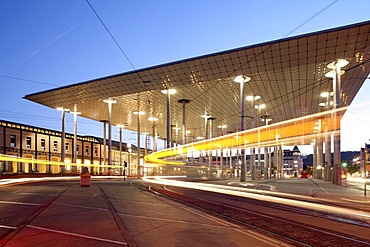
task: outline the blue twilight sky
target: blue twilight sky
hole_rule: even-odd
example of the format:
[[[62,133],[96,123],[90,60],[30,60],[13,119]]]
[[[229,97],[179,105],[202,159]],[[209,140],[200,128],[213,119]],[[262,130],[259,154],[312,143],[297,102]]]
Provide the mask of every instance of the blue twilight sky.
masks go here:
[[[370,0],[197,0],[88,0],[12,0],[0,0],[0,119],[53,129],[61,130],[60,112],[22,99],[27,94],[127,71],[134,70],[106,31],[90,7],[89,2],[103,21],[130,60],[133,66],[137,69],[220,51],[297,35],[369,20],[370,16]],[[358,151],[370,137],[370,114],[369,105],[348,110],[342,122],[342,151],[354,150]],[[102,124],[79,117],[78,134],[102,136]],[[370,80],[367,80],[356,97],[354,103],[364,103],[370,100]],[[127,131],[123,139],[127,142],[135,143],[136,134]],[[73,116],[67,113],[67,131],[73,133]],[[118,139],[118,130],[113,127],[113,139]]]

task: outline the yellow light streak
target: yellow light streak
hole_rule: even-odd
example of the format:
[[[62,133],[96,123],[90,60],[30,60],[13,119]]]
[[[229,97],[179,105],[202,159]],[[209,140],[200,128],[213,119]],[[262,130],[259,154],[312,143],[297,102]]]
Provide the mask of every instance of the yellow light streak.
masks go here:
[[[85,165],[74,163],[68,163],[53,161],[42,160],[38,159],[26,158],[10,156],[2,155],[0,153],[0,161],[5,161],[18,162],[36,164],[42,164],[56,166],[67,166],[65,165],[72,166],[80,166],[93,167],[118,168],[122,168],[122,166],[116,165],[105,165],[105,166],[97,164],[83,164]]]
[[[218,137],[197,142],[190,143],[182,146],[181,150],[174,148],[164,149],[145,156],[145,161],[155,163],[173,165],[184,165],[187,163],[180,161],[167,161],[163,158],[179,155],[184,155],[193,150],[205,150],[203,151],[216,150],[222,148],[246,148],[250,147],[276,145],[289,142],[311,143],[312,138],[318,136],[323,136],[327,131],[329,135],[340,130],[340,120],[348,107],[344,107],[336,110],[327,111],[281,122],[244,131]],[[316,123],[320,120],[321,122],[321,129],[315,129]]]

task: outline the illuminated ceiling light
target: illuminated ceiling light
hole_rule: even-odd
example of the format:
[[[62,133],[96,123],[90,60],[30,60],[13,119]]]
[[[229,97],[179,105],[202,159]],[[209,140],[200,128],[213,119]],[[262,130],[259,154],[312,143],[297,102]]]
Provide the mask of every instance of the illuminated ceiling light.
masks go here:
[[[266,121],[269,122],[273,120],[270,118],[264,119],[266,118],[262,118],[261,121],[264,122]]]
[[[162,95],[163,94],[167,94],[168,91],[169,93],[170,94],[175,94],[176,93],[176,89],[163,89],[165,90],[161,90]]]
[[[81,115],[81,112],[75,111],[69,113],[72,113],[70,114],[77,115]]]
[[[133,114],[138,115],[143,115],[146,113],[142,111],[134,111]]]
[[[255,105],[255,109],[265,109],[266,107],[266,105],[265,104],[261,104],[259,105]]]
[[[326,106],[326,103],[324,102],[322,102],[318,104],[320,105],[318,106],[322,107]]]
[[[70,111],[70,109],[62,107],[57,107],[56,109],[59,111],[63,111],[68,112]]]
[[[151,121],[157,121],[160,119],[156,117],[149,117],[148,120]]]
[[[190,130],[186,130],[186,134],[190,134],[192,132]]]
[[[199,136],[195,139],[199,140],[203,140],[205,138],[201,136]]]
[[[117,101],[113,99],[109,98],[108,99],[104,99],[103,102],[105,103],[109,103],[114,104],[112,103],[117,103]]]
[[[252,96],[254,95],[248,95],[250,96],[246,96],[246,100],[249,101],[258,100],[262,97],[258,95]]]
[[[323,92],[319,95],[322,97],[328,97],[329,96],[329,92]]]
[[[331,78],[335,78],[336,76],[336,72],[337,71],[333,70],[328,72],[325,74],[325,77]],[[342,75],[346,72],[343,70],[342,70],[340,71],[340,75]]]
[[[221,128],[222,129],[227,128],[227,125],[220,125],[218,126],[217,127],[217,128]]]
[[[205,114],[200,117],[204,118],[211,118],[213,116],[211,115]]]
[[[345,59],[339,59],[337,60],[332,62],[327,65],[327,68],[332,69],[340,68],[344,67],[349,64],[349,61]]]
[[[332,101],[330,101],[329,104],[332,105],[335,103]]]
[[[239,83],[245,83],[251,80],[251,77],[247,76],[239,75],[234,78],[234,82]]]

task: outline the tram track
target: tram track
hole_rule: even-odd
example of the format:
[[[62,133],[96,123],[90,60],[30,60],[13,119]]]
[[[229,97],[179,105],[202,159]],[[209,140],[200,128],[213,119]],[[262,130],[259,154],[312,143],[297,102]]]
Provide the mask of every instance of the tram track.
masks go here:
[[[335,222],[336,218],[332,216],[326,216],[316,212],[312,213],[305,210],[284,206],[277,206],[275,203],[259,202],[242,198],[236,198],[231,196],[219,195],[216,193],[192,190],[181,188],[183,192],[175,191],[174,187],[169,187],[154,185],[140,184],[142,185],[134,184],[137,186],[160,195],[193,207],[210,214],[218,216],[231,222],[236,223],[247,228],[251,228],[269,236],[291,244],[295,246],[370,246],[370,241],[364,238],[358,237],[321,226],[311,224],[296,220],[289,219],[271,214],[262,213],[257,210],[250,209],[258,207],[272,207],[283,215],[292,214],[305,215],[304,217],[312,221]],[[365,223],[354,227],[361,228],[365,231],[369,229]],[[246,208],[249,204],[250,208]]]

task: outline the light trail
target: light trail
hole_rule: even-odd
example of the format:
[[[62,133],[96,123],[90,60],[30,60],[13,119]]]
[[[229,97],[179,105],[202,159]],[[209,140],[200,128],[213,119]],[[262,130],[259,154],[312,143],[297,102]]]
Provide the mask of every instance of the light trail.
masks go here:
[[[217,150],[223,148],[245,148],[260,147],[276,145],[281,145],[291,143],[311,143],[312,139],[318,136],[322,137],[326,135],[330,135],[340,130],[340,121],[348,106],[345,107],[301,117],[280,122],[244,131],[221,136],[214,138],[192,143],[158,151],[145,156],[145,161],[153,163],[175,165],[185,165],[186,163],[182,161],[166,161],[164,158],[174,157],[180,155],[186,155],[191,152],[200,150],[204,151]]]
[[[317,210],[322,212],[331,213],[337,213],[343,215],[348,215],[365,218],[365,220],[370,220],[370,213],[357,210],[349,209],[338,207],[319,204],[312,202],[305,202],[292,199],[274,197],[273,195],[281,195],[284,193],[272,192],[268,192],[269,195],[250,193],[251,189],[242,188],[238,188],[221,185],[207,184],[203,184],[191,182],[178,181],[155,176],[156,177],[144,177],[143,180],[149,183],[153,183],[157,184],[174,186],[178,187],[194,189],[204,191],[212,192],[229,195],[260,200],[275,203],[281,204],[289,206],[293,206],[305,209],[312,210]],[[308,198],[303,196],[295,196],[299,199]]]
[[[80,176],[65,176],[63,177],[52,177],[32,178],[26,178],[6,179],[1,179],[0,182],[0,186],[7,185],[17,184],[22,183],[39,182],[48,181],[67,180],[79,180],[80,178]],[[91,176],[91,179],[98,178],[106,179],[117,178],[123,178],[123,176]]]
[[[122,168],[122,166],[116,165],[110,165],[90,164],[86,164],[70,163],[53,161],[43,160],[39,159],[25,158],[13,156],[5,155],[0,154],[0,161],[6,161],[17,162],[35,164],[42,164],[54,166],[76,166],[87,167],[91,167],[100,168],[98,167],[105,168]]]

